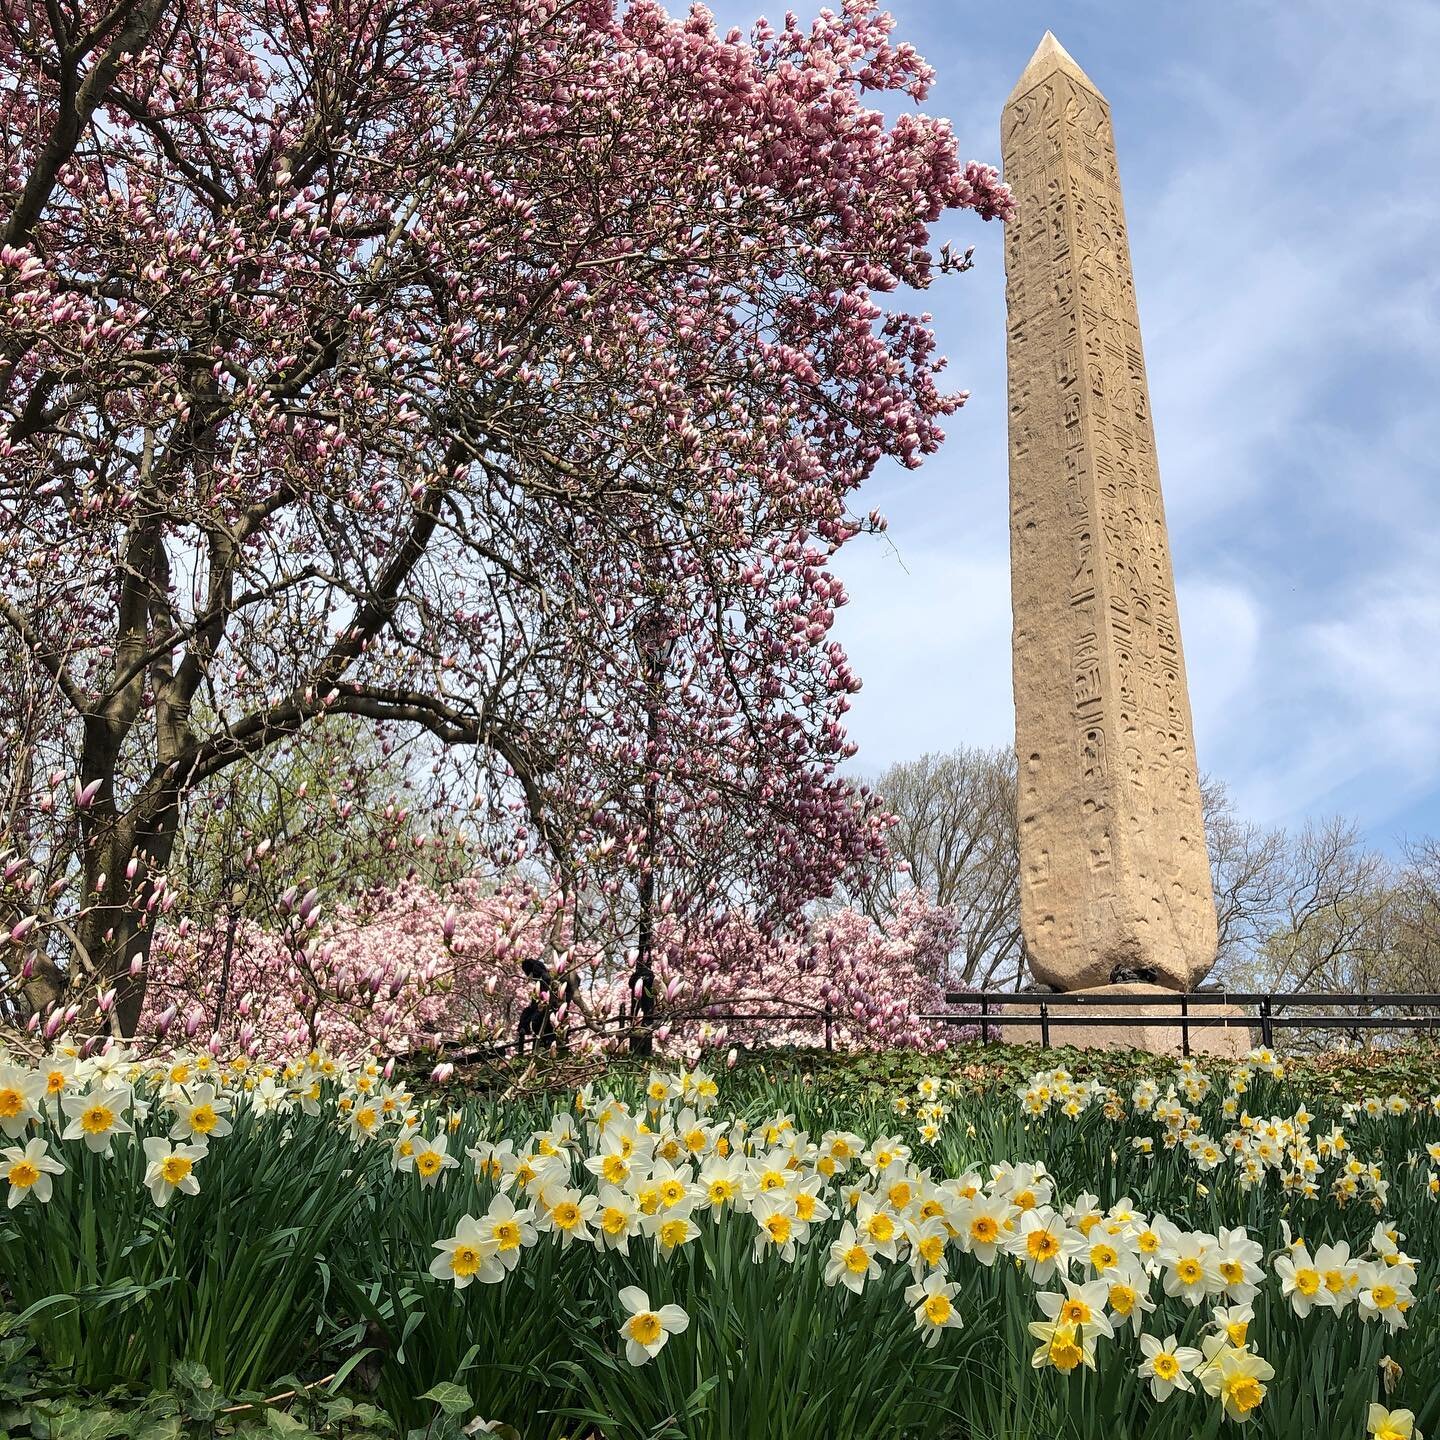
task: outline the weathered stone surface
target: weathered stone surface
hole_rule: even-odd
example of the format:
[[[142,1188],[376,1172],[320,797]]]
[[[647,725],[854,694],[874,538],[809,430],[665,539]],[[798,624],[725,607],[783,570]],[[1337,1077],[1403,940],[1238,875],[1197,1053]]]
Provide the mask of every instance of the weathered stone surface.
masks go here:
[[[1180,1056],[1184,1049],[1178,998],[1172,1006],[1137,1006],[1127,1003],[1127,996],[1168,993],[1163,987],[1140,984],[1114,984],[1083,992],[1114,1003],[1097,1003],[1094,1008],[1054,1007],[1051,1016],[1085,1016],[1087,1024],[1051,1025],[1050,1040],[1051,1047],[1070,1046],[1083,1049],[1135,1048],[1162,1055]],[[1189,1013],[1225,1023],[1189,1029],[1191,1054],[1230,1059],[1242,1059],[1257,1042],[1251,1020],[1237,1007],[1218,1006],[1192,1006]],[[1004,1025],[1004,1041],[1015,1044],[1040,1044],[1043,1035],[1039,1023],[1031,1025]],[[1106,1025],[1105,1018],[1140,1013],[1149,1017],[1144,1025]],[[1037,1012],[1029,1006],[999,1012],[1030,1017]]]
[[[1128,979],[1188,990],[1208,972],[1216,950],[1216,915],[1207,858],[1187,686],[1118,172],[1107,102],[1048,32],[1003,109],[1002,144],[1005,174],[1018,199],[1018,216],[1006,226],[1014,687],[1019,768],[1022,923],[1033,973],[1041,982],[1066,991]]]

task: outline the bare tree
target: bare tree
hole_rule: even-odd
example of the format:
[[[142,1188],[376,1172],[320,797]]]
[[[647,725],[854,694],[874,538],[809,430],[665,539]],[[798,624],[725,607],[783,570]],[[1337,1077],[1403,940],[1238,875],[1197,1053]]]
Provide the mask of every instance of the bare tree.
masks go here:
[[[1402,865],[1392,892],[1395,929],[1392,975],[1387,983],[1394,989],[1415,993],[1435,993],[1440,990],[1440,839],[1427,837],[1406,846]]]
[[[1308,822],[1289,843],[1284,880],[1278,900],[1275,925],[1258,954],[1269,987],[1278,990],[1365,990],[1371,988],[1379,961],[1388,950],[1390,869],[1385,857],[1367,848],[1354,822],[1338,817]]]
[[[1214,974],[1222,982],[1251,965],[1274,926],[1285,885],[1287,864],[1285,832],[1240,819],[1225,783],[1213,777],[1201,777],[1201,794],[1218,921],[1218,944]]]
[[[1016,768],[1013,750],[960,747],[946,754],[926,754],[917,760],[893,765],[875,785],[897,822],[889,834],[890,849],[898,864],[896,870],[881,877],[865,902],[874,910],[891,903],[899,889],[912,885],[924,890],[934,903],[952,909],[961,921],[962,947],[952,958],[951,978],[955,983],[993,988],[1020,982],[1024,967],[1020,922]]]

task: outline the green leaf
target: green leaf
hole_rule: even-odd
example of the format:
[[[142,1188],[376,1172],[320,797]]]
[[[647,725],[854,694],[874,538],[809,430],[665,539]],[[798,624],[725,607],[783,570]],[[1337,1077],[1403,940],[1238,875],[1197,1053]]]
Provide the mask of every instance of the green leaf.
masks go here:
[[[181,1433],[181,1422],[178,1414],[167,1414],[150,1419],[133,1431],[131,1440],[177,1440]]]
[[[453,1382],[445,1381],[437,1384],[418,1398],[423,1401],[432,1401],[446,1416],[458,1416],[473,1408],[474,1403],[468,1389]]]
[[[189,1360],[177,1360],[172,1369],[172,1378],[176,1387],[190,1394],[195,1394],[213,1389],[213,1381],[207,1369],[200,1363]]]

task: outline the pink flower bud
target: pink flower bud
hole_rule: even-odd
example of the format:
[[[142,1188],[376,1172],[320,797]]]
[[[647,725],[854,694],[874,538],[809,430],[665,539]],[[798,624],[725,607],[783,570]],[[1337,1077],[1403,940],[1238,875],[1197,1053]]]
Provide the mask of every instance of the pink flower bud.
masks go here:
[[[445,913],[442,928],[443,938],[448,945],[453,939],[458,918],[458,911],[456,906],[452,904],[447,909]]]
[[[9,937],[11,944],[20,945],[37,925],[37,917],[33,915],[23,917],[10,931]]]
[[[116,995],[116,990],[112,987],[101,994],[97,1002],[97,1008],[100,1014],[108,1014],[113,1006]]]
[[[132,977],[138,977],[143,973],[144,967],[144,961],[142,957],[138,955],[132,958],[129,967],[129,975]]]

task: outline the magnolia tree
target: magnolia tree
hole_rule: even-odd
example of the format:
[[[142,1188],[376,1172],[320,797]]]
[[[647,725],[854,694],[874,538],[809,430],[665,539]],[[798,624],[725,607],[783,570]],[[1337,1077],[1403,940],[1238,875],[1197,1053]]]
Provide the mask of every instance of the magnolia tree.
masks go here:
[[[854,492],[882,459],[917,465],[964,395],[944,392],[928,317],[882,307],[874,297],[963,265],[929,230],[951,208],[1004,217],[1011,199],[991,168],[960,162],[948,124],[909,111],[888,122],[865,92],[923,98],[932,72],[869,2],[722,36],[702,8],[676,19],[648,1],[223,0],[197,9],[174,0],[0,0],[0,608],[5,695],[22,696],[5,751],[7,983],[37,1006],[86,1004],[128,1034],[141,1014],[153,938],[176,914],[170,863],[191,796],[331,716],[411,729],[447,748],[500,864],[535,855],[563,893],[636,894],[656,942],[652,873],[695,865],[689,919],[737,896],[767,926],[881,852],[879,809],[840,780],[844,711],[859,682],[828,632],[845,592],[828,568],[835,549],[871,523],[853,512]]]
[[[638,1017],[637,997],[629,984],[629,958],[577,936],[576,909],[561,895],[514,883],[495,890],[471,880],[442,894],[413,879],[322,919],[314,892],[282,896],[283,923],[266,929],[244,919],[199,930],[178,926],[159,935],[140,1033],[143,1039],[276,1055],[320,1044],[341,1053],[513,1049],[520,1038],[591,1050],[629,1042]],[[958,937],[959,919],[911,890],[880,925],[850,907],[831,913],[794,938],[776,939],[749,921],[728,920],[702,931],[664,916],[657,925],[654,1031],[659,1045],[674,1053],[741,1044],[813,1043],[824,1034],[841,1047],[943,1047],[946,1030],[928,1017],[944,1012],[945,962]]]

